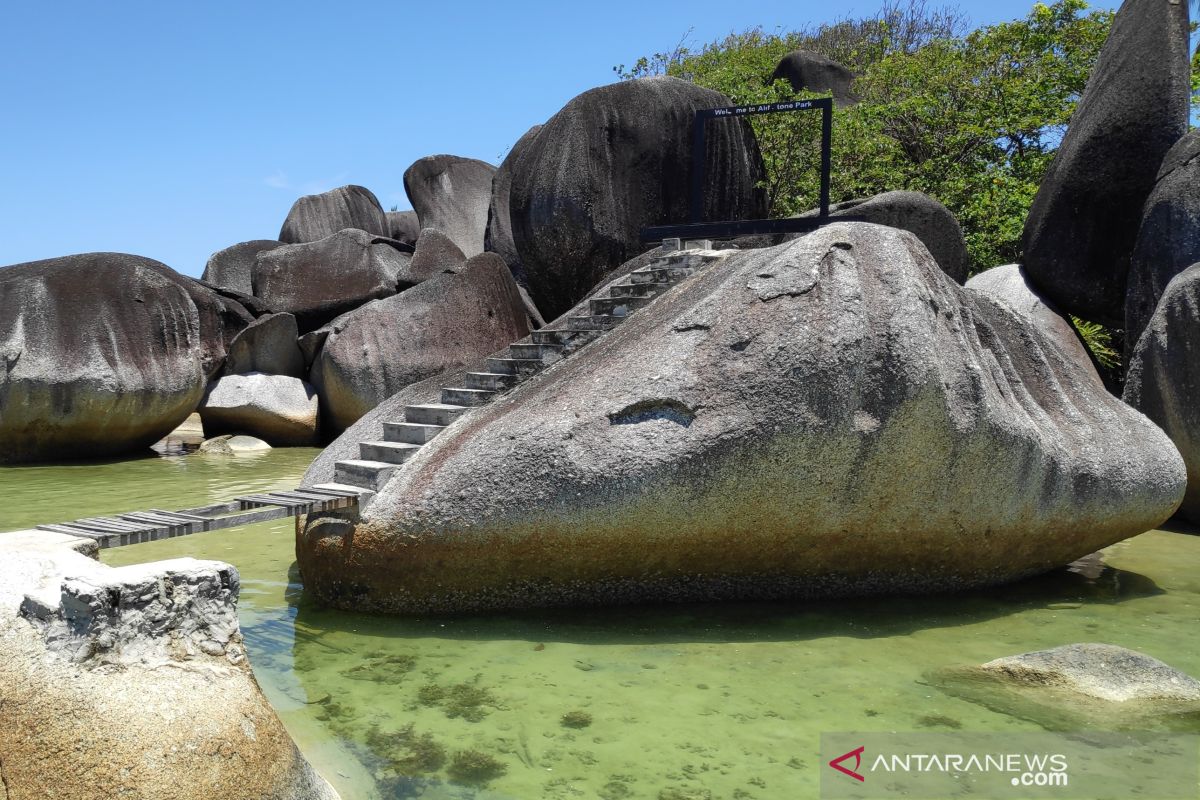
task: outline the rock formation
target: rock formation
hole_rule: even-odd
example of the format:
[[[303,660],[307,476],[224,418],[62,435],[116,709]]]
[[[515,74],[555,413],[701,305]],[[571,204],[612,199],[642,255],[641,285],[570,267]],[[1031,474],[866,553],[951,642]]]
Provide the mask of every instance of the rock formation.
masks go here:
[[[1030,278],[1060,309],[1094,322],[1123,328],[1127,274],[1144,203],[1153,188],[1163,157],[1188,128],[1190,83],[1188,3],[1159,0],[1126,0],[1121,7],[1064,137],[1037,193],[1023,232],[1024,266]]]
[[[315,444],[317,439],[318,415],[318,400],[314,388],[297,377],[256,373],[227,375],[209,385],[199,409],[206,434],[243,433],[259,437],[274,446],[298,446]]]
[[[588,91],[568,102],[524,147],[524,153],[513,166],[510,202],[513,238],[536,306],[548,317],[558,316],[591,289],[606,272],[646,249],[638,234],[647,225],[687,222],[689,213],[692,134],[695,110],[733,104],[726,96],[670,76],[621,82]],[[755,185],[765,175],[753,134],[744,120],[710,121],[707,135],[705,217],[712,220],[757,218],[765,215],[764,195]]]
[[[274,249],[285,244],[277,240],[254,240],[233,245],[212,254],[208,260],[202,276],[203,281],[216,287],[246,295],[253,295],[252,274],[256,257],[258,253]]]
[[[519,138],[500,165],[492,180],[492,189],[485,240],[485,247],[487,251],[496,253],[504,259],[519,284],[524,284],[526,280],[523,267],[513,238],[510,202],[513,170],[516,163],[523,155],[528,145],[541,129],[542,125],[535,125]]]
[[[288,244],[312,242],[325,238],[347,228],[359,229],[378,236],[389,237],[390,230],[385,214],[374,194],[362,186],[348,185],[319,194],[303,196],[294,203],[280,231],[279,240]]]
[[[1186,474],[1178,453],[1160,429],[1097,385],[1089,371],[1011,309],[951,282],[912,233],[864,223],[835,223],[787,245],[735,253],[648,304],[621,327],[455,423],[397,469],[359,518],[335,512],[310,519],[297,545],[306,588],[338,606],[417,613],[557,604],[935,591],[998,583],[1041,572],[1153,527],[1172,514],[1183,495]]]
[[[448,237],[437,229],[427,228],[420,231],[409,268],[409,272],[418,283],[448,271],[457,271],[467,259],[461,249]]]
[[[436,155],[419,159],[407,169],[404,175],[405,191],[418,217],[420,229],[435,228],[447,235],[468,258],[484,252],[484,241],[488,218],[488,209],[496,167],[478,160],[448,155]]]
[[[852,89],[852,84],[855,77],[854,73],[841,64],[815,52],[797,49],[781,59],[771,77],[772,82],[782,79],[788,81],[795,92],[806,91],[831,94],[838,105],[852,104],[857,101]]]
[[[416,212],[412,210],[405,211],[388,211],[386,215],[390,237],[409,245],[415,245],[420,232],[420,224]]]
[[[285,313],[265,315],[257,319],[238,334],[231,343],[226,357],[225,374],[240,374],[259,372],[303,378],[307,372],[304,358],[298,345],[298,329],[295,316]]]
[[[1182,700],[1200,704],[1200,682],[1154,658],[1123,647],[1098,643],[1080,643],[996,659],[980,666],[982,671],[1014,683],[1038,686],[1056,686],[1094,698],[1116,702],[1135,700]]]

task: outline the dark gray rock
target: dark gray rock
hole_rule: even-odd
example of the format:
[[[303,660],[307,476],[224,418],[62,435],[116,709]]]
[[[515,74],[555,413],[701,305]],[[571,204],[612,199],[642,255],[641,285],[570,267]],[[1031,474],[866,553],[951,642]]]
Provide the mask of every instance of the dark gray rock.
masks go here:
[[[214,287],[246,295],[253,295],[252,273],[256,257],[260,252],[272,250],[283,245],[283,242],[275,240],[254,240],[233,245],[212,254],[208,260],[201,279]]]
[[[1125,329],[1126,363],[1169,282],[1179,273],[1200,260],[1200,130],[1193,130],[1180,139],[1168,153],[1160,167],[1155,185],[1142,212],[1141,223],[1131,261],[1125,304]]]
[[[588,91],[571,100],[525,146],[525,153],[513,166],[510,202],[513,236],[533,298],[544,315],[557,316],[596,284],[605,273],[646,248],[639,235],[643,226],[688,221],[693,118],[697,109],[732,105],[724,95],[669,76],[620,82]],[[756,185],[765,173],[752,132],[743,119],[711,123],[707,136],[705,217],[712,220],[755,218],[765,216],[765,197]]]
[[[318,397],[312,386],[298,378],[260,373],[225,375],[209,385],[199,409],[206,435],[233,433],[247,434],[261,439],[273,446],[302,446],[315,444],[317,440],[318,414]]]
[[[378,236],[389,237],[390,230],[385,214],[376,197],[371,191],[361,186],[347,185],[320,194],[303,196],[294,203],[281,229],[279,240],[289,244],[312,242],[325,238],[347,228],[359,229]]]
[[[434,228],[447,235],[468,258],[483,252],[495,166],[482,161],[449,155],[436,155],[419,159],[407,169],[404,175],[405,192],[418,216],[421,229]]]
[[[279,313],[258,318],[236,336],[229,347],[224,370],[225,374],[244,374],[255,372],[304,378],[306,374],[304,358],[297,341],[299,335],[295,316],[285,313]]]
[[[0,462],[23,462],[108,455],[147,448],[178,426],[199,403],[212,359],[223,357],[221,331],[207,337],[200,325],[221,319],[214,300],[203,316],[192,297],[206,298],[200,286],[158,262],[127,254],[89,253],[0,268],[0,443]]]
[[[257,297],[232,290],[201,280],[194,281],[201,286],[214,292],[226,300],[232,300],[250,314],[254,319],[275,312],[264,301]]]
[[[1078,643],[996,659],[980,666],[981,671],[1017,684],[1036,686],[1053,686],[1098,699],[1116,702],[1136,700],[1168,700],[1200,702],[1200,681],[1148,655],[1119,646],[1099,643]]]
[[[969,267],[969,255],[961,227],[953,213],[933,197],[917,191],[890,191],[870,198],[856,199],[831,205],[830,217],[853,217],[857,220],[885,225],[912,232],[920,239],[946,274],[961,284],[966,280]],[[816,216],[819,211],[814,209],[804,213],[802,217]]]
[[[1171,438],[1187,465],[1188,487],[1179,514],[1200,526],[1200,383],[1200,264],[1194,264],[1171,280],[1136,345],[1129,363],[1124,392],[1125,401],[1142,412]]]
[[[298,338],[297,343],[303,357],[306,371],[310,370],[320,352],[331,330],[331,324],[327,324],[322,327],[302,335]]]
[[[468,258],[452,240],[439,230],[432,228],[425,228],[420,232],[408,271],[415,284],[445,272],[456,272]]]
[[[515,164],[523,155],[527,146],[541,129],[542,125],[535,125],[519,138],[500,165],[492,180],[492,194],[490,202],[485,240],[486,251],[498,253],[508,265],[518,283],[524,285],[526,281],[522,264],[513,238],[510,201],[513,169]]]
[[[398,242],[357,229],[346,229],[315,242],[286,246],[258,254],[253,274],[254,294],[262,298],[277,310],[295,314],[301,332],[307,332],[366,302],[395,294],[406,276],[410,256],[400,250]]]
[[[782,79],[788,81],[795,91],[827,92],[831,94],[838,105],[852,104],[858,100],[851,87],[855,77],[854,73],[841,64],[815,52],[803,50],[797,50],[783,57],[780,61],[771,77],[772,82]]]
[[[1119,328],[1124,326],[1127,276],[1142,210],[1165,154],[1188,129],[1190,85],[1188,3],[1169,0],[1127,0],[1121,6],[1066,133],[1038,191],[1023,231],[1023,264],[1030,278],[1059,308],[1088,320]]]
[[[439,275],[391,298],[375,301],[335,320],[311,376],[320,394],[323,418],[334,432],[343,430],[381,402],[414,382],[475,360],[527,335],[529,331],[517,286],[503,261],[497,255],[484,253],[467,261],[457,273]]]
[[[386,213],[390,237],[409,245],[415,245],[420,233],[420,225],[416,212],[412,210],[404,211],[390,211]]]
[[[727,254],[637,312],[621,327],[456,422],[404,463],[356,518],[335,514],[311,520],[296,544],[306,589],[334,604],[401,612],[563,604],[942,591],[1009,581],[1047,570],[1154,527],[1173,512],[1184,492],[1184,466],[1165,434],[1099,385],[1016,312],[954,284],[911,232],[865,223],[833,223],[788,245]]]

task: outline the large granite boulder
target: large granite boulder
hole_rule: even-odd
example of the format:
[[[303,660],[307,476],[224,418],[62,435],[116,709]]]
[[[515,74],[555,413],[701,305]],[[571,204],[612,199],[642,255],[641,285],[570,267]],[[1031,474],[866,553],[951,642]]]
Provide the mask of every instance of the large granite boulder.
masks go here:
[[[303,378],[306,374],[305,360],[298,345],[299,334],[295,315],[284,313],[265,315],[257,319],[238,334],[231,343],[227,354],[224,372],[228,374],[242,374],[257,372]]]
[[[1003,305],[1018,314],[1069,357],[1079,364],[1093,382],[1103,383],[1092,356],[1074,325],[1031,285],[1020,265],[1012,264],[992,268],[974,276],[965,285],[967,289]]]
[[[526,313],[514,280],[503,261],[496,255],[484,253],[469,260],[456,273],[442,274],[391,298],[376,301],[335,320],[312,371],[312,379],[320,394],[323,418],[335,432],[343,430],[382,401],[412,383],[489,354],[528,334]]]
[[[420,233],[420,224],[416,212],[412,210],[405,211],[390,211],[386,213],[390,238],[403,242],[410,245],[415,245]]]
[[[312,242],[325,238],[347,228],[359,229],[378,236],[389,237],[390,230],[385,214],[375,195],[363,186],[347,185],[319,194],[303,196],[294,203],[280,231],[279,240],[289,244]]]
[[[258,253],[274,249],[285,244],[277,240],[254,240],[233,245],[212,254],[206,264],[202,277],[203,281],[216,287],[245,295],[253,295],[252,272]]]
[[[513,166],[510,201],[512,232],[532,297],[543,314],[553,318],[574,304],[608,271],[646,249],[638,234],[647,225],[688,222],[694,112],[699,109],[733,105],[724,95],[672,77],[657,77],[616,83],[585,92],[567,103],[524,147],[524,153]],[[757,184],[765,175],[753,133],[744,119],[711,121],[707,130],[705,218],[714,221],[764,217],[766,199]]]
[[[969,268],[969,255],[961,226],[951,211],[934,198],[921,192],[903,190],[886,192],[872,197],[841,202],[830,206],[831,218],[852,217],[856,220],[890,226],[912,232],[919,238],[944,272],[960,284],[966,281]],[[820,212],[816,208],[799,216],[814,217]]]
[[[1032,281],[1062,310],[1092,321],[1120,328],[1124,325],[1127,274],[1143,208],[1167,152],[1188,129],[1190,80],[1188,3],[1171,0],[1127,0],[1121,6],[1066,133],[1035,197],[1023,234],[1023,264]]]
[[[399,468],[359,516],[337,513],[312,516],[297,543],[306,589],[338,606],[417,613],[537,605],[941,591],[1010,581],[1058,566],[1152,527],[1172,514],[1184,493],[1185,471],[1178,453],[1158,427],[1100,387],[1079,360],[1067,356],[1018,314],[951,281],[911,233],[869,223],[835,223],[781,247],[726,253],[723,259],[649,304],[616,330],[456,422]]]
[[[200,286],[153,260],[125,254],[93,252],[0,268],[0,462],[16,462],[101,456],[147,448],[175,428],[197,407],[214,357],[223,359],[222,334],[202,331],[202,323],[220,318],[215,305],[202,314],[192,295],[205,299]]]
[[[853,104],[857,99],[852,89],[855,74],[843,65],[816,52],[804,50],[796,50],[783,57],[778,64],[771,77],[771,81],[786,80],[796,92],[805,91],[831,94],[838,105]]]
[[[1179,513],[1193,523],[1200,525],[1200,379],[1200,263],[1191,266],[1171,280],[1133,351],[1128,367],[1124,392],[1125,401],[1142,412],[1165,431],[1177,447],[1187,465],[1189,485]]]
[[[318,423],[318,397],[313,387],[300,379],[283,375],[256,373],[223,376],[209,385],[199,409],[206,436],[228,433],[244,433],[260,438],[274,446],[300,446],[316,444]]]
[[[526,281],[523,267],[513,238],[510,202],[513,170],[516,163],[523,155],[528,145],[541,129],[542,125],[535,125],[518,139],[500,165],[492,181],[492,189],[485,240],[485,247],[487,251],[496,253],[503,258],[519,283],[523,285]]]
[[[410,256],[399,242],[356,229],[345,229],[318,241],[287,246],[258,254],[253,274],[254,294],[265,299],[275,310],[294,314],[303,333],[319,327],[337,316],[372,300],[395,294],[402,285],[412,285],[407,275]]]
[[[468,258],[449,236],[434,228],[424,228],[418,236],[408,271],[418,283],[443,273],[457,271]]]
[[[96,542],[43,531],[0,533],[0,731],[0,797],[87,800],[98,798],[161,798],[165,800],[208,800],[233,797],[267,800],[337,800],[337,794],[305,761],[257,684],[245,652],[237,614],[239,575],[230,564],[186,558],[114,568],[95,561]]]
[[[495,166],[482,161],[449,155],[436,155],[419,159],[405,171],[403,180],[406,193],[418,217],[420,229],[435,228],[447,235],[468,258],[484,252],[484,242]]]
[[[1160,167],[1155,185],[1142,211],[1141,223],[1131,260],[1125,303],[1125,329],[1126,363],[1170,280],[1189,266],[1200,261],[1200,133],[1199,129],[1189,132],[1171,148]]]

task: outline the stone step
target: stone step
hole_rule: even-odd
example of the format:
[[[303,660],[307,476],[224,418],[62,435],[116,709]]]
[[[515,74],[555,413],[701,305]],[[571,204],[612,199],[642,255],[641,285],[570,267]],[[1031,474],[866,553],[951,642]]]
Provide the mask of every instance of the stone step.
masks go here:
[[[487,390],[495,392],[503,391],[519,383],[519,376],[511,374],[487,372],[468,372],[465,376],[465,388]]]
[[[665,292],[672,285],[668,283],[647,282],[645,283],[635,283],[617,284],[610,287],[610,297],[653,297]]]
[[[351,486],[360,487],[373,491],[377,491],[397,468],[396,464],[371,460],[344,460],[335,463],[335,481],[340,484],[347,484]]]
[[[559,358],[563,352],[563,347],[558,344],[535,343],[531,344],[514,344],[509,347],[509,354],[513,360],[530,360],[535,359],[547,361]]]
[[[515,358],[487,358],[487,364],[490,372],[516,376],[523,378],[532,375],[544,368],[547,364],[540,358],[527,359]]]
[[[629,280],[633,283],[660,283],[673,284],[693,274],[694,270],[688,267],[674,266],[658,266],[639,269],[629,273]]]
[[[598,330],[578,330],[542,328],[530,334],[535,343],[557,345],[562,348],[562,354],[565,355],[599,337],[602,331]]]
[[[405,411],[405,419],[407,423],[411,423],[425,425],[446,426],[450,424],[468,409],[461,405],[438,403],[434,404],[422,404],[406,406]]]
[[[593,330],[602,332],[614,328],[623,321],[625,317],[620,317],[608,315],[592,315],[588,316],[572,316],[567,319],[569,330]]]
[[[384,422],[383,427],[385,441],[422,445],[430,441],[445,429],[444,425],[412,423],[400,423]]]
[[[361,459],[369,461],[384,462],[394,464],[402,464],[414,455],[422,446],[418,444],[393,442],[387,441],[367,441],[359,443]]]
[[[590,301],[590,306],[594,315],[602,316],[607,315],[622,317],[627,315],[651,302],[653,298],[647,297],[609,297],[605,298],[595,298]]]
[[[481,406],[491,402],[498,393],[494,391],[468,388],[452,387],[441,389],[441,399],[444,404],[450,404],[471,407]]]

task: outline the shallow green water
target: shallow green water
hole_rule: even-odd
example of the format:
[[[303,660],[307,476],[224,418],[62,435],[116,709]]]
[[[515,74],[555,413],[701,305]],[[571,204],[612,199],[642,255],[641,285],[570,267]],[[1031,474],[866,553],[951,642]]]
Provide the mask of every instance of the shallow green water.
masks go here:
[[[819,776],[818,737],[821,731],[1033,731],[1056,727],[1054,715],[992,708],[940,691],[929,675],[939,669],[1076,641],[1106,641],[1146,652],[1200,676],[1200,649],[1192,645],[1200,600],[1200,537],[1154,531],[1114,546],[1084,565],[1019,585],[959,596],[814,604],[762,603],[541,613],[458,619],[402,620],[320,610],[305,601],[293,564],[293,524],[285,521],[107,551],[104,560],[116,564],[186,555],[230,561],[242,572],[242,623],[259,681],[306,754],[348,799],[405,797],[626,798],[788,798],[816,796]],[[279,450],[257,457],[186,456],[83,465],[0,469],[0,529],[148,507],[179,507],[296,484],[316,450]]]

